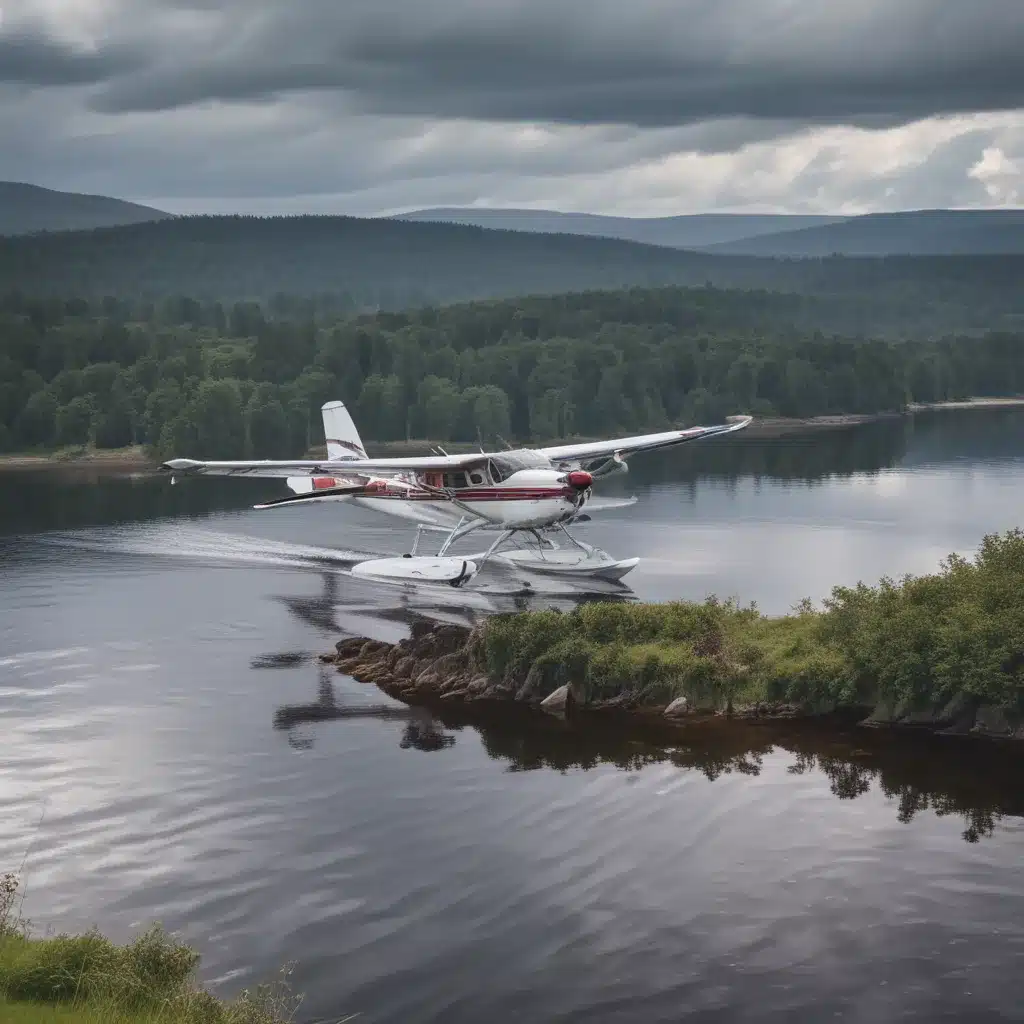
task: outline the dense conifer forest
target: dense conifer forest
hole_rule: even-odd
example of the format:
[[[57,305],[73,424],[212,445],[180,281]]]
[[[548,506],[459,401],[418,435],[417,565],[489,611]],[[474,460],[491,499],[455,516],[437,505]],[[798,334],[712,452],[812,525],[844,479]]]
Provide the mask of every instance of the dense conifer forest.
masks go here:
[[[142,443],[162,454],[221,457],[297,455],[322,441],[319,406],[339,396],[354,410],[363,438],[379,441],[419,438],[493,442],[498,438],[523,441],[656,429],[679,423],[707,422],[735,412],[796,417],[900,410],[907,402],[1024,393],[1024,332],[996,330],[918,340],[889,340],[840,336],[811,327],[815,315],[829,312],[829,302],[796,295],[699,287],[578,293],[354,315],[314,299],[276,295],[265,303],[203,301],[178,295],[158,300],[33,298],[13,290],[0,300],[0,450],[17,451],[87,444],[110,448]]]

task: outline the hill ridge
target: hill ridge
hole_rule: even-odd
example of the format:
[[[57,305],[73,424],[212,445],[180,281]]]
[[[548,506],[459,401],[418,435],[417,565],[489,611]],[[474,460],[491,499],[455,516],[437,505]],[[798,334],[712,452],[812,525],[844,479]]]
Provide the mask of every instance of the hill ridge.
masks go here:
[[[437,207],[394,216],[407,221],[462,224],[535,233],[567,233],[590,237],[605,237],[720,254],[768,257],[813,258],[835,255],[852,256],[996,254],[1024,253],[1024,209],[1004,208],[978,209],[927,208],[846,216],[712,213],[653,218],[634,218],[549,210]]]
[[[7,237],[45,232],[73,231],[171,218],[172,214],[144,205],[103,195],[62,191],[24,182],[0,181],[0,235]]]

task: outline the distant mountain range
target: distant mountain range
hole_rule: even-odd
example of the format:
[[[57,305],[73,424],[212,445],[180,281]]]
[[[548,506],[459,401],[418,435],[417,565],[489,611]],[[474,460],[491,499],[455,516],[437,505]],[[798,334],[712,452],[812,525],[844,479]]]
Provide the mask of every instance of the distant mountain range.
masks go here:
[[[630,218],[531,210],[501,209],[436,208],[397,215],[396,219],[453,223],[496,229],[609,237],[655,245],[735,255],[799,258],[815,258],[829,256],[947,255],[1024,253],[1024,210],[926,210],[844,217],[785,215],[712,214],[659,218]]]
[[[637,218],[523,209],[434,208],[415,211],[378,220],[441,223],[534,234],[557,234],[600,238],[727,255],[797,258],[817,258],[835,255],[850,256],[1024,254],[1024,210],[926,210],[864,215],[856,217],[766,214],[707,214],[654,218]],[[154,208],[109,197],[62,192],[22,183],[0,182],[0,235],[17,235],[119,226],[169,219],[172,215]]]
[[[56,191],[25,183],[0,182],[0,235],[18,235],[34,233],[98,228],[165,219],[172,215],[153,208],[109,197]]]
[[[708,251],[731,254],[799,258],[825,257],[835,254],[850,256],[1006,254],[1024,253],[1024,210],[1005,209],[1001,210],[934,210],[865,215],[826,225],[784,231],[706,246]]]
[[[170,295],[222,301],[306,297],[344,312],[395,311],[469,300],[559,293],[570,307],[584,291],[671,286],[757,289],[790,294],[789,322],[849,336],[889,335],[923,337],[1024,322],[1024,254],[1001,254],[780,259],[664,247],[611,238],[501,230],[445,223],[413,223],[391,218],[178,216],[145,223],[0,238],[0,296],[16,291],[33,295],[100,298],[108,296],[155,301]],[[485,310],[475,329],[489,337]],[[537,328],[524,321],[521,331],[528,335]]]
[[[790,215],[707,214],[653,218],[614,217],[585,213],[566,213],[544,210],[502,209],[435,208],[397,215],[393,218],[409,221],[454,223],[485,228],[524,231],[534,233],[558,233],[615,238],[647,244],[686,249],[701,249],[720,243],[729,243],[778,232],[828,225],[843,221],[842,217]]]

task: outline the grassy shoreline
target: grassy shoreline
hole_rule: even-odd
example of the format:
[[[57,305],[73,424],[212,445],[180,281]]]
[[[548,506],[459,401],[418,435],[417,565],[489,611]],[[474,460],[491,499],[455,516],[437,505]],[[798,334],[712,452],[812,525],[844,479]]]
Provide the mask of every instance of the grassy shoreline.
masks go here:
[[[748,438],[771,438],[845,428],[932,411],[1001,408],[1024,406],[1024,396],[1001,398],[975,398],[967,400],[927,404],[911,404],[905,411],[864,414],[841,414],[804,418],[768,417],[754,420],[743,433]],[[143,445],[119,449],[99,449],[81,446],[50,451],[0,454],[0,471],[91,469],[99,471],[149,473],[159,465]],[[386,442],[366,442],[371,455],[383,456],[422,452],[439,443],[428,440],[410,440]],[[453,454],[479,450],[473,442],[444,442],[445,448]],[[323,451],[316,449],[306,455],[310,458],[323,457]],[[593,439],[575,438],[580,441]]]
[[[0,1018],[7,1024],[284,1024],[293,1020],[301,1000],[290,993],[287,968],[277,982],[241,992],[233,1001],[218,999],[196,984],[199,953],[157,927],[149,928],[128,945],[117,945],[95,931],[76,936],[33,937],[20,916],[20,880],[13,874],[0,875]]]
[[[507,701],[564,712],[618,712],[686,718],[705,715],[768,718],[859,714],[868,725],[925,728],[933,731],[1024,740],[1024,530],[985,537],[972,561],[951,554],[932,575],[835,588],[821,609],[804,600],[788,615],[770,617],[732,601],[645,603],[614,602],[586,603],[568,612],[540,610],[492,615],[474,628],[424,623],[396,645],[358,637],[343,640],[324,660],[406,702]]]
[[[933,575],[880,580],[876,586],[836,587],[819,610],[806,599],[789,615],[770,617],[732,602],[584,605],[569,613],[533,612],[490,618],[478,635],[477,656],[493,678],[520,679],[544,698],[559,685],[568,685],[577,703],[590,704],[632,695],[638,704],[664,706],[682,697],[687,709],[735,712],[782,706],[810,714],[871,706],[876,724],[958,725],[971,713],[971,728],[987,731],[979,710],[987,708],[988,731],[1024,737],[1024,530],[985,537],[972,561],[951,554]]]

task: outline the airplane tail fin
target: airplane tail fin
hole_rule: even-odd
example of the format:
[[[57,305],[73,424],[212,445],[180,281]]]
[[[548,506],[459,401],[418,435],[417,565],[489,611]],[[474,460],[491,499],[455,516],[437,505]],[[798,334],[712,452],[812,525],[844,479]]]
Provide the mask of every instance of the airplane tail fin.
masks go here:
[[[342,401],[333,401],[322,405],[322,416],[327,448],[328,458],[332,460],[349,459],[365,459],[367,455],[354,422]]]

